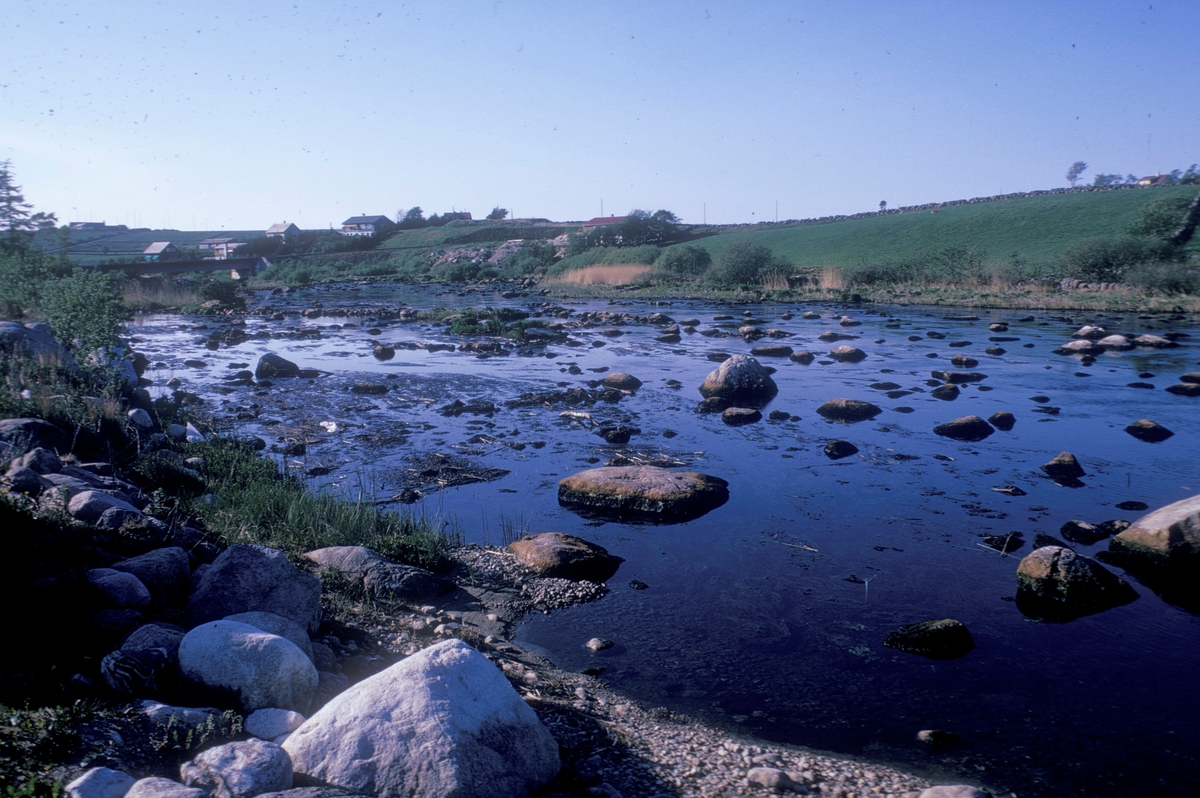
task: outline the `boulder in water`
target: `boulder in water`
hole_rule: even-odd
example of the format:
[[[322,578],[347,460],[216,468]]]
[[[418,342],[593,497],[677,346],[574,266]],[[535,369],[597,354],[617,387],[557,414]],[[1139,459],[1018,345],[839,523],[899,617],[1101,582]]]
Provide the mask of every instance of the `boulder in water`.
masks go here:
[[[766,370],[755,358],[744,355],[733,355],[708,375],[699,390],[704,397],[722,397],[732,402],[757,404],[768,402],[778,391],[777,386]]]
[[[827,401],[816,410],[818,414],[828,419],[841,422],[850,423],[871,419],[883,411],[878,406],[866,401],[848,398],[838,398]]]
[[[560,481],[558,492],[559,503],[570,508],[610,515],[634,514],[668,521],[693,519],[728,501],[728,484],[725,480],[701,473],[675,471],[649,466],[605,467],[585,470]]]

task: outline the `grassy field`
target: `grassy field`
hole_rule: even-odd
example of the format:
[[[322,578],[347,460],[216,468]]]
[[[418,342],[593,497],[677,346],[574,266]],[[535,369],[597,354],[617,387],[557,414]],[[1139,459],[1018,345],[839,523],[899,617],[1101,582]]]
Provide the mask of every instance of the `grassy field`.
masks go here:
[[[81,266],[91,266],[111,260],[129,260],[139,257],[150,244],[168,240],[180,249],[193,249],[203,240],[214,237],[227,237],[242,241],[246,241],[264,236],[263,230],[244,231],[193,231],[138,229],[124,232],[90,231],[70,231],[67,253],[71,260]],[[40,234],[35,244],[51,254],[58,255],[62,246],[58,231]]]
[[[417,249],[429,251],[454,247],[475,247],[499,244],[512,239],[529,239],[548,240],[578,230],[579,224],[539,222],[520,220],[494,221],[455,221],[441,227],[430,227],[396,232],[380,243],[378,250],[406,250]]]
[[[750,228],[713,228],[716,234],[691,242],[708,250],[715,260],[731,243],[746,241],[763,244],[801,269],[850,266],[866,262],[897,261],[956,246],[984,251],[989,262],[1008,261],[1014,254],[1032,265],[1051,265],[1071,246],[1085,240],[1121,235],[1149,202],[1168,197],[1194,197],[1198,191],[1194,185],[1157,188],[1038,196],[939,208],[936,213],[927,210],[818,224],[794,225],[767,225]]]

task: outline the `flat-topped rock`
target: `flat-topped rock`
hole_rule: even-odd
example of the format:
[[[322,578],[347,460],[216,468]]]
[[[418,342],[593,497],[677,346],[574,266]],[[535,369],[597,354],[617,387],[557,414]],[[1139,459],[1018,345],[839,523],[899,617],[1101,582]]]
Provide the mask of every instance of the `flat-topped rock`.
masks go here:
[[[1143,334],[1133,338],[1133,344],[1140,347],[1153,348],[1173,348],[1179,345],[1175,342],[1165,337],[1149,334]]]
[[[698,517],[728,501],[728,483],[720,478],[696,472],[682,472],[650,466],[606,467],[585,470],[560,481],[558,495],[560,504],[572,508],[617,515],[628,513],[655,517],[664,520],[683,520]]]
[[[977,416],[971,415],[958,418],[952,421],[935,426],[933,430],[935,434],[956,440],[971,442],[981,441],[993,434],[995,430],[988,422]]]
[[[987,378],[986,374],[975,372],[932,370],[931,376],[946,383],[955,384],[963,384],[975,382],[979,382]]]
[[[1195,565],[1200,561],[1200,493],[1155,510],[1133,522],[1131,526],[1110,540],[1110,551],[1133,556],[1157,565],[1184,563]]]
[[[559,532],[548,532],[535,535],[527,535],[509,545],[508,550],[524,565],[542,576],[567,579],[603,582],[615,574],[623,558],[611,554],[603,547],[571,535]]]
[[[765,344],[754,347],[750,350],[751,354],[757,357],[787,357],[793,354],[794,351],[792,347],[781,344]]]
[[[881,408],[869,402],[847,398],[836,398],[826,402],[816,409],[818,414],[830,420],[851,423],[870,419],[882,412]]]

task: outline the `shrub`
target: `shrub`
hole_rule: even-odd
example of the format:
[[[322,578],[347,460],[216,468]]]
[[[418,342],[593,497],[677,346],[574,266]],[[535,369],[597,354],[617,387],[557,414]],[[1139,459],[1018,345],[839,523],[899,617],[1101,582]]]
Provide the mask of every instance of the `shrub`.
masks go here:
[[[49,281],[42,287],[41,306],[57,336],[70,349],[77,340],[84,353],[114,345],[124,320],[124,310],[112,276],[85,269],[75,269],[70,276]]]
[[[555,263],[555,246],[536,243],[525,247],[505,257],[500,266],[499,276],[509,279],[516,279],[528,276],[544,274]]]
[[[240,285],[231,279],[224,279],[216,278],[202,285],[199,291],[201,298],[206,301],[217,300],[223,305],[235,306],[244,305],[244,300],[240,294]]]
[[[1178,261],[1181,253],[1166,242],[1147,238],[1128,238],[1095,239],[1079,243],[1066,251],[1062,258],[1062,264],[1067,276],[1090,281],[1118,281],[1127,270],[1137,265],[1158,262]]]
[[[1123,281],[1127,284],[1163,293],[1193,295],[1200,294],[1200,267],[1164,262],[1153,262],[1134,265],[1125,275]]]
[[[1184,197],[1168,197],[1152,201],[1142,208],[1137,219],[1129,227],[1126,232],[1132,236],[1148,236],[1164,240],[1169,239],[1183,224],[1185,214],[1191,201]]]
[[[662,253],[656,262],[657,268],[664,273],[677,276],[699,276],[712,264],[712,258],[707,249],[693,245],[685,245],[671,248]]]
[[[883,284],[899,284],[909,281],[913,275],[912,270],[908,264],[891,262],[883,263],[861,263],[854,266],[846,267],[841,270],[842,281],[848,286],[869,286]]]
[[[707,271],[708,281],[723,285],[757,285],[764,274],[773,269],[781,270],[785,272],[791,269],[791,264],[784,259],[776,257],[769,248],[761,244],[746,242],[736,242],[728,247]]]
[[[0,251],[0,317],[16,319],[20,319],[26,311],[39,306],[41,286],[47,276],[42,259],[15,253],[6,254]]]

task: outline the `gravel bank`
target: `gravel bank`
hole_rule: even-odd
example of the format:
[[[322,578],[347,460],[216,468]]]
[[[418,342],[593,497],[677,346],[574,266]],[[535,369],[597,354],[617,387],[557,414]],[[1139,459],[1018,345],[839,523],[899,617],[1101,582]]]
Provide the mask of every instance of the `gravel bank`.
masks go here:
[[[931,782],[889,767],[819,755],[799,749],[737,738],[665,709],[643,707],[615,693],[594,676],[563,671],[544,658],[511,642],[511,634],[527,611],[546,612],[603,597],[608,589],[600,584],[537,577],[503,549],[470,545],[452,552],[458,566],[452,575],[462,588],[437,607],[355,606],[354,618],[343,614],[344,623],[372,635],[391,656],[406,656],[447,636],[460,637],[478,648],[499,666],[563,747],[564,770],[545,795],[627,798],[683,796],[702,798],[779,793],[828,796],[890,796],[894,798],[918,798]]]

